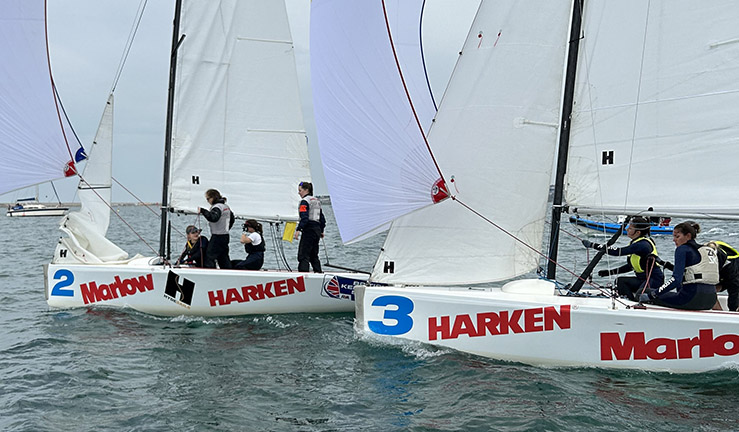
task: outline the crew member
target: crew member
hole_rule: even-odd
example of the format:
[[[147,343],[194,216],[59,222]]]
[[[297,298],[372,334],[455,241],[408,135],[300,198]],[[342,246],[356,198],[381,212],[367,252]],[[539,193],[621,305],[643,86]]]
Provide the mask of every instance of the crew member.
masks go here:
[[[205,194],[205,198],[212,207],[208,210],[201,208],[198,209],[199,213],[203,215],[208,222],[211,234],[210,242],[205,257],[205,268],[215,268],[217,263],[221,269],[231,269],[231,262],[229,258],[229,244],[230,238],[228,233],[234,222],[234,216],[229,208],[226,204],[227,199],[221,195],[219,191],[215,189],[208,189]]]
[[[244,223],[240,242],[244,245],[247,255],[245,259],[241,261],[235,261],[232,268],[246,270],[258,270],[262,268],[264,261],[265,243],[263,239],[263,232],[262,225],[254,219],[247,219]]]
[[[656,246],[650,235],[650,221],[645,218],[637,216],[632,218],[626,232],[631,241],[629,245],[622,248],[614,247],[606,248],[606,254],[613,256],[621,256],[628,255],[626,263],[620,267],[613,269],[603,269],[598,272],[598,276],[602,277],[626,273],[634,271],[635,276],[619,276],[616,280],[616,287],[620,295],[625,296],[634,301],[638,300],[640,294],[649,288],[655,288],[661,286],[664,281],[664,275],[660,266]],[[584,246],[601,250],[606,246],[586,240],[581,241]]]
[[[683,222],[675,226],[673,233],[673,240],[676,246],[673,272],[672,277],[656,290],[651,291],[646,295],[642,296],[643,301],[648,299],[656,304],[679,309],[698,310],[712,309],[717,300],[716,289],[715,285],[719,282],[719,272],[718,257],[716,251],[711,247],[698,244],[695,239],[700,231],[699,225],[693,222]]]
[[[204,267],[204,260],[208,245],[208,239],[200,234],[202,231],[193,225],[189,225],[186,230],[187,241],[183,252],[175,264],[176,265],[186,264],[195,267]]]
[[[309,272],[309,262],[312,267],[314,272],[318,273],[322,272],[319,256],[319,240],[324,237],[324,232],[326,221],[321,208],[321,204],[319,199],[313,196],[313,185],[309,182],[301,182],[298,187],[298,192],[302,199],[299,204],[299,214],[300,220],[295,233],[295,240],[300,236],[300,241],[298,249],[298,271],[305,272]]]

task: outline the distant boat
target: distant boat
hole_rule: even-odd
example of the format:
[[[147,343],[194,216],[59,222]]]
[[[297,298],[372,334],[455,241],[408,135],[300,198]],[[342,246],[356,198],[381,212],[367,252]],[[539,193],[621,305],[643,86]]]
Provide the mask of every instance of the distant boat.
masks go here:
[[[617,232],[621,228],[621,224],[617,223],[600,222],[582,218],[575,216],[570,216],[569,221],[577,226],[608,234],[612,234]],[[673,232],[673,226],[659,226],[655,225],[650,228],[650,235],[671,235]],[[623,232],[626,232],[624,228]]]
[[[38,185],[36,185],[34,197],[25,198],[16,200],[15,204],[9,205],[6,214],[9,217],[30,217],[53,216],[64,216],[69,209],[68,207],[63,207],[57,196],[58,204],[53,206],[49,206],[39,203],[39,190]],[[54,187],[54,191],[56,195],[56,190]],[[53,188],[53,183],[50,182],[52,186]]]

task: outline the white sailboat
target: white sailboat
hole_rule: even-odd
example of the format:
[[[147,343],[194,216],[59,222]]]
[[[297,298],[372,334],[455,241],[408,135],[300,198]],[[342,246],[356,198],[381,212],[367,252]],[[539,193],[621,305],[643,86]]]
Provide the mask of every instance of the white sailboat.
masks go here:
[[[9,205],[5,216],[12,217],[31,217],[54,216],[63,216],[70,208],[62,206],[57,194],[58,205],[54,205],[48,206],[39,202],[39,186],[36,184],[34,197],[30,198],[17,199],[14,205]],[[49,183],[52,187],[54,187],[52,182]]]
[[[345,153],[362,153],[365,167],[391,159],[394,171],[349,185],[346,177],[338,188],[328,173],[340,167],[324,157],[327,180],[345,242],[388,223],[393,223],[369,281],[382,284],[357,288],[356,327],[365,334],[414,340],[498,359],[538,365],[636,369],[681,372],[700,372],[739,364],[739,314],[720,311],[681,311],[652,306],[635,309],[635,303],[607,296],[573,296],[550,280],[518,279],[501,286],[492,283],[526,276],[539,265],[553,161],[560,134],[552,249],[556,250],[561,203],[599,214],[637,214],[652,206],[656,216],[738,218],[739,199],[722,177],[736,168],[738,128],[734,113],[739,101],[739,47],[734,26],[739,10],[733,2],[641,1],[614,2],[598,1],[538,1],[482,1],[428,136],[428,152],[420,156],[422,135],[417,128],[415,145],[401,145],[400,139],[387,145],[361,131],[338,129],[334,120],[385,111],[373,100],[365,98],[358,115],[348,102],[372,91],[347,85],[328,87],[315,84],[316,70],[348,75],[342,79],[323,75],[322,82],[354,83],[365,66],[356,66],[355,42],[336,38],[374,37],[363,52],[366,64],[383,64],[395,78],[382,81],[383,102],[393,98],[386,93],[404,91],[402,84],[394,88],[386,82],[399,82],[398,68],[385,61],[390,44],[380,1],[367,2],[359,24],[352,10],[337,0],[313,2],[311,46],[316,115],[321,151],[338,151],[329,144],[347,142]],[[366,210],[376,217],[374,226],[341,215],[339,208],[356,206],[351,190],[364,192],[371,188]],[[378,135],[399,134],[381,115],[371,118]],[[451,197],[432,204],[431,193],[441,186]],[[414,209],[393,204],[393,197],[406,194],[405,203],[419,202]],[[352,161],[351,157],[334,156],[336,162]],[[360,24],[362,32],[347,31]],[[547,275],[554,280],[554,265]]]
[[[175,7],[165,159],[161,242],[159,256],[129,258],[127,253],[105,238],[109,220],[110,176],[110,147],[112,139],[112,97],[103,117],[89,165],[97,167],[91,173],[85,172],[80,183],[82,210],[66,217],[61,228],[66,233],[57,246],[53,260],[45,269],[47,302],[52,306],[61,308],[95,306],[130,308],[156,315],[224,316],[250,314],[313,312],[345,312],[353,310],[353,284],[366,280],[367,275],[356,273],[304,273],[285,271],[248,271],[173,267],[164,259],[169,229],[169,212],[197,213],[197,208],[204,205],[204,191],[214,187],[227,197],[229,206],[237,217],[280,223],[297,220],[297,183],[311,178],[299,95],[293,46],[284,2],[234,0],[212,1],[178,0]]]

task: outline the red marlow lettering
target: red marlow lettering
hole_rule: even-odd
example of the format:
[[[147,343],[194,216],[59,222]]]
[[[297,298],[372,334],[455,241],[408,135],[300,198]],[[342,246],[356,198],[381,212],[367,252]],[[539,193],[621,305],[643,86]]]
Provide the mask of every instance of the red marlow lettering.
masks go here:
[[[208,294],[209,299],[211,307],[215,307],[214,306],[226,304],[222,290],[217,290],[219,291],[209,291]]]
[[[287,285],[288,293],[293,295],[296,290],[299,292],[305,292],[305,285],[304,278],[305,277],[301,276],[295,279],[287,279]]]
[[[89,282],[89,286],[86,284],[81,284],[80,286],[83,298],[85,304],[94,303],[99,301],[98,291],[97,286],[94,282]]]
[[[453,328],[451,332],[451,338],[458,338],[460,334],[466,334],[470,337],[477,336],[477,331],[470,316],[466,314],[462,315],[456,315]]]
[[[724,356],[730,356],[734,355],[739,354],[739,335],[733,334],[727,334],[716,337],[714,341],[714,345],[713,350],[716,354]],[[731,348],[727,348],[727,344],[731,344]]]
[[[510,319],[508,315],[508,311],[501,311],[499,315],[500,315],[500,334],[508,334],[509,329],[514,333],[524,333],[518,322],[522,314],[522,310],[516,310],[511,313]]]
[[[713,333],[712,329],[700,329],[699,332],[699,352],[701,358],[714,356],[714,342]]]
[[[152,274],[147,275],[138,277],[139,278],[132,278],[133,283],[139,292],[143,292],[150,291],[154,289],[153,285]]]
[[[101,284],[99,287],[99,297],[103,300],[110,300],[114,298],[111,292],[109,285],[105,284]]]
[[[533,309],[526,309],[524,312],[524,327],[526,332],[534,332],[543,331],[543,327],[541,324],[537,325],[537,323],[543,322],[543,308],[535,308]]]
[[[666,338],[654,338],[646,343],[646,352],[648,357],[654,360],[677,359],[677,345],[675,340]],[[663,350],[659,350],[662,346]]]
[[[615,359],[618,360],[629,360],[632,356],[636,360],[643,360],[647,358],[645,346],[645,336],[643,332],[637,333],[626,333],[622,344],[619,333],[601,333],[601,360],[607,361]]]
[[[571,305],[562,305],[558,314],[556,307],[550,306],[544,308],[544,329],[548,331],[554,329],[555,321],[560,329],[571,329]]]
[[[477,316],[477,320],[478,336],[485,336],[486,332],[488,332],[492,335],[496,335],[500,334],[498,327],[500,322],[500,318],[497,313],[493,312],[486,313],[479,313]]]
[[[286,284],[286,280],[281,280],[273,283],[274,291],[276,296],[283,296],[287,294],[288,294],[286,290],[287,286]]]
[[[681,339],[677,340],[678,358],[682,359],[687,358],[692,358],[692,351],[694,347],[699,345],[700,341],[698,336],[693,338]]]
[[[226,293],[226,299],[225,304],[229,304],[235,301],[238,302],[242,302],[243,300],[239,294],[238,290],[235,288],[229,288]]]
[[[438,318],[441,322],[437,322],[437,317],[429,317],[428,325],[429,329],[429,340],[436,340],[439,333],[441,334],[441,339],[448,339],[451,337],[450,332],[450,316],[443,316]]]
[[[127,296],[128,295],[132,295],[136,293],[137,291],[136,287],[132,279],[126,279],[121,282],[124,287]]]

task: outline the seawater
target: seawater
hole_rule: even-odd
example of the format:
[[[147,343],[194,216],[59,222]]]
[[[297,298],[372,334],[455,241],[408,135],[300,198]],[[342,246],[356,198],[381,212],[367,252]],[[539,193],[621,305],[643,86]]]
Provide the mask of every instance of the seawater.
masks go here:
[[[59,236],[58,218],[0,218],[4,249],[0,276],[0,430],[6,431],[389,431],[482,431],[700,430],[737,430],[739,390],[739,372],[732,369],[697,375],[563,368],[545,368],[497,361],[415,343],[377,341],[355,334],[352,314],[280,315],[219,318],[161,318],[130,311],[98,309],[50,310],[44,298],[42,265],[49,261]],[[342,247],[328,206],[329,227],[320,257],[326,262],[325,248],[331,263],[369,271],[382,243],[382,237]],[[144,207],[122,207],[115,209],[157,250],[159,224],[157,216]],[[108,237],[131,253],[153,254],[149,248],[113,215]],[[588,257],[577,238],[563,234],[560,260],[580,271]],[[707,224],[701,238],[722,238],[736,245],[738,228],[727,224]],[[670,237],[655,237],[662,257],[670,259],[674,250]],[[186,224],[206,224],[192,216],[174,217],[174,225],[183,231]],[[240,225],[232,230],[231,256],[235,258],[245,255],[236,238]],[[295,269],[296,245],[287,243],[286,255]],[[175,237],[171,248],[178,252],[185,242]],[[268,252],[267,267],[276,268],[277,260]],[[624,259],[610,259],[609,266],[621,265]],[[566,231],[584,237],[568,225]]]

